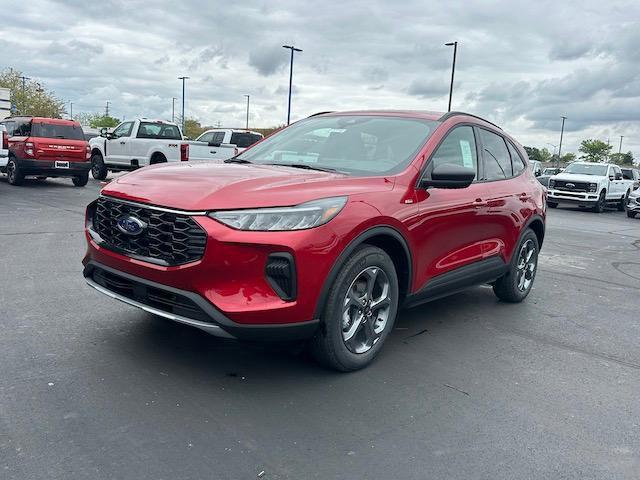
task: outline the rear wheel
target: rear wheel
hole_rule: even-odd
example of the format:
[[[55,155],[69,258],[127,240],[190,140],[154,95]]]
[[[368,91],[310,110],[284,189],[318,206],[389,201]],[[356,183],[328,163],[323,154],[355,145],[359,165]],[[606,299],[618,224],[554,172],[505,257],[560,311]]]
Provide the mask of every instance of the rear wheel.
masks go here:
[[[596,213],[601,213],[604,211],[606,202],[606,191],[604,190],[602,191],[601,191],[598,199],[592,210]]]
[[[617,206],[618,211],[625,211],[629,195],[630,195],[630,191],[627,191],[626,193],[621,199]]]
[[[73,177],[72,179],[74,186],[79,187],[84,187],[88,182],[89,176],[88,172],[76,177]]]
[[[636,214],[636,212],[629,210],[627,210],[627,217],[631,218],[635,218]]]
[[[524,234],[515,250],[507,273],[496,281],[493,286],[494,292],[499,299],[506,302],[515,303],[521,302],[529,293],[531,289],[536,275],[538,258],[539,247],[537,237],[533,231],[528,229]]]
[[[322,325],[312,342],[312,351],[317,360],[330,367],[342,371],[352,371],[360,369],[371,363],[380,351],[387,337],[392,330],[397,312],[399,297],[399,289],[396,271],[392,260],[382,249],[364,244],[352,254],[341,268],[330,290],[325,310],[322,316]]]
[[[551,208],[556,208],[558,207],[558,203],[552,202],[547,202],[548,207]]]
[[[91,158],[91,170],[93,178],[97,180],[105,180],[108,174],[108,170],[104,162],[102,155],[98,153],[94,153]]]
[[[24,176],[20,169],[15,157],[10,157],[7,164],[7,172],[8,180],[9,184],[13,185],[18,186],[22,184],[24,179]]]

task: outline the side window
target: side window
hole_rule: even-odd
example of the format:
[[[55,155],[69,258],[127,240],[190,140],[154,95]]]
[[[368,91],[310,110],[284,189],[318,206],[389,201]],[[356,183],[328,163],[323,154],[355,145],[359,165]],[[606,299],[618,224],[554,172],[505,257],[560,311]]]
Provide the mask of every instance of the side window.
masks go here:
[[[117,127],[113,132],[113,136],[118,138],[123,137],[129,137],[131,133],[133,125],[133,122],[126,122]]]
[[[474,132],[472,127],[468,126],[455,127],[451,132],[449,132],[432,157],[430,163],[430,170],[440,165],[447,164],[454,164],[473,169],[476,173],[477,178],[478,169],[476,145]]]
[[[497,134],[481,128],[480,135],[483,150],[482,154],[484,171],[483,180],[499,180],[508,178],[513,175],[511,164],[511,159],[507,147],[503,138]]]
[[[618,179],[622,178],[622,172],[619,166],[613,166],[613,172],[615,177],[614,178]]]
[[[199,141],[208,143],[212,142],[213,136],[213,132],[209,132],[202,135],[199,139]]]
[[[520,174],[526,167],[524,160],[520,154],[514,146],[509,142],[507,142],[508,149],[511,157],[513,175],[515,176]]]
[[[14,129],[13,135],[16,136],[20,136],[29,137],[31,134],[31,122],[29,121],[17,121],[15,126]]]
[[[224,132],[218,132],[214,133],[212,142],[218,144],[219,144],[223,143],[225,134]]]

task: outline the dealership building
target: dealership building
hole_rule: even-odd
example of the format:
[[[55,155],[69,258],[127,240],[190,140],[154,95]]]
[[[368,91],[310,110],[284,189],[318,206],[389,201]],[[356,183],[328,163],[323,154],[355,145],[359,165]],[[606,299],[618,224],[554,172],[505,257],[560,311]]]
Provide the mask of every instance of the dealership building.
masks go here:
[[[6,88],[0,88],[0,120],[5,118],[9,116],[11,112],[10,94],[10,90]]]

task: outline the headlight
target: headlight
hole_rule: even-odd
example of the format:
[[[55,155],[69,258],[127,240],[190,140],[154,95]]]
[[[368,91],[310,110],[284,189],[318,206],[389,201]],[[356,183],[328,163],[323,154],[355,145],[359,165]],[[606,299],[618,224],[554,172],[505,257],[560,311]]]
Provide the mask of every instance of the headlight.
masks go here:
[[[591,193],[595,193],[597,190],[597,184],[595,183],[590,183],[589,186],[589,192]]]
[[[548,184],[549,188],[554,188],[555,186],[555,180],[551,179],[550,179]]]
[[[333,197],[313,201],[290,207],[267,208],[210,212],[209,216],[234,229],[256,231],[282,231],[299,230],[313,228],[327,223],[339,213],[346,203],[348,197]]]

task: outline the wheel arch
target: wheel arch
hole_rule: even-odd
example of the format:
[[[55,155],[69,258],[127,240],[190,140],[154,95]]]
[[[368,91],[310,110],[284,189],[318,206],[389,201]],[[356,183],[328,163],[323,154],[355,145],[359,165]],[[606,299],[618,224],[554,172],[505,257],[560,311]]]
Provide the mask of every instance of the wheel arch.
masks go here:
[[[91,150],[91,156],[98,154],[104,159],[104,155],[100,148],[94,146]]]
[[[152,152],[149,158],[149,163],[150,165],[158,163],[163,163],[168,162],[168,159],[165,153],[159,150],[157,150]],[[165,160],[157,160],[161,158]]]
[[[352,240],[348,244],[335,261],[324,283],[317,302],[314,318],[321,318],[325,308],[330,289],[334,282],[342,266],[349,256],[360,246],[364,244],[375,246],[385,251],[390,257],[394,263],[398,277],[400,292],[399,305],[411,290],[413,276],[412,257],[408,243],[404,237],[397,229],[387,225],[373,227],[365,231]]]
[[[538,247],[541,249],[545,235],[545,224],[542,218],[538,215],[535,215],[529,219],[523,231],[522,235],[526,229],[531,229],[536,235],[538,242]]]

